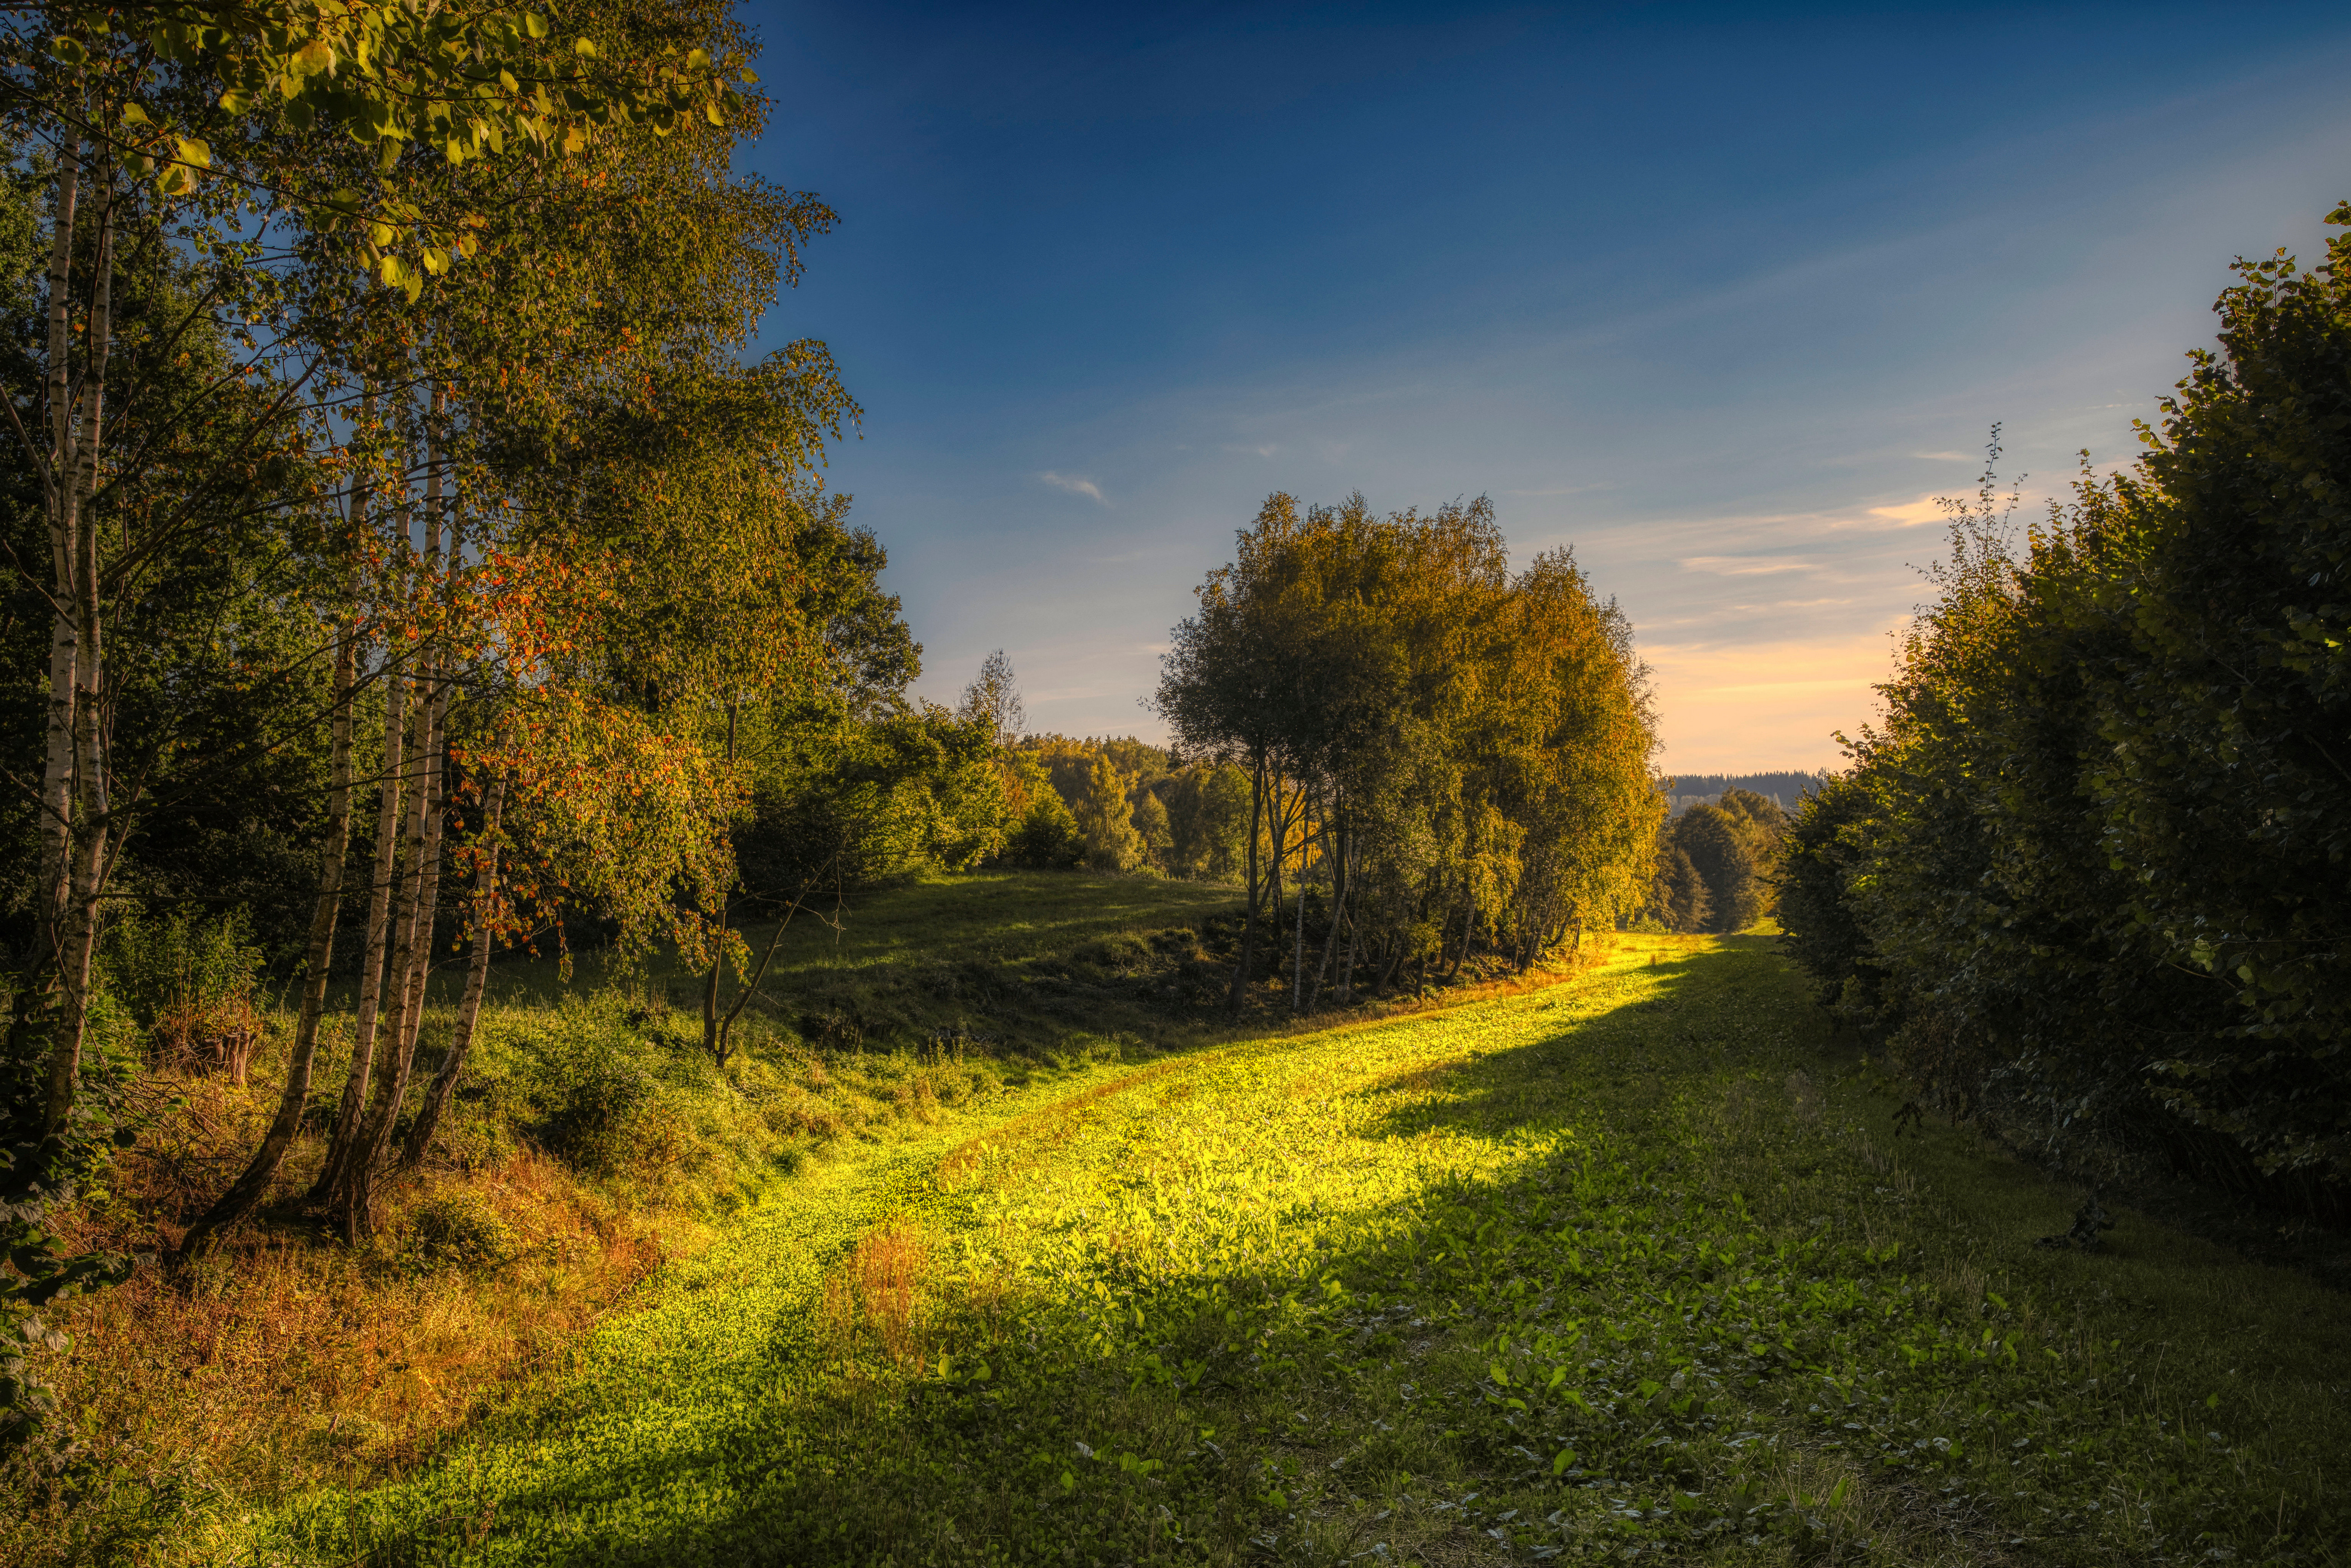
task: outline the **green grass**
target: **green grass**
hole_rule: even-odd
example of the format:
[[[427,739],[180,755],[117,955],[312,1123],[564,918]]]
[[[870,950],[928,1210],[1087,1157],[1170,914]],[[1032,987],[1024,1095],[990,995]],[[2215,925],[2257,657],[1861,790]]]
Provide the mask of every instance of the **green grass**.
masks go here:
[[[1201,959],[1200,928],[1238,906],[1235,890],[1208,884],[1073,873],[987,872],[930,874],[862,895],[840,911],[819,907],[795,916],[747,1016],[795,1030],[812,1019],[847,1019],[866,1044],[886,1048],[953,1033],[1015,1047],[1050,1041],[1074,1027],[1159,1040],[1188,1022],[1195,998],[1181,989],[1185,967]],[[630,969],[608,951],[578,954],[568,985],[552,956],[503,961],[492,967],[492,999],[541,1006],[569,995],[633,985],[682,1009],[699,1009],[701,980],[658,955]],[[441,994],[453,1000],[462,979],[452,968],[436,980]],[[744,929],[756,953],[775,928],[770,922]]]
[[[2351,1345],[2337,1295],[2125,1214],[2100,1255],[2036,1249],[2033,1238],[2064,1228],[2076,1197],[1949,1128],[1896,1142],[1873,1076],[1836,1052],[1768,939],[1629,938],[1608,968],[1553,990],[1422,1017],[1227,1046],[1143,1068],[1103,1066],[948,1113],[927,1134],[810,1169],[587,1344],[573,1372],[530,1391],[396,1484],[308,1498],[180,1544],[186,1557],[318,1563],[1477,1563],[1606,1558],[1742,1562],[2343,1563]]]

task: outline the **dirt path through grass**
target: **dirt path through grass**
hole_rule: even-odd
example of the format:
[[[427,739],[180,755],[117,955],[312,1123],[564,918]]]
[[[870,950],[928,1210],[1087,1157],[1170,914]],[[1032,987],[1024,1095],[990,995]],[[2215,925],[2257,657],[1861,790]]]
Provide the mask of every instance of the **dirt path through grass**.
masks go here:
[[[1942,1128],[1896,1151],[1866,1075],[1829,1050],[1813,1010],[1765,941],[1631,940],[1606,968],[1549,992],[1093,1074],[948,1120],[919,1140],[811,1174],[593,1341],[571,1382],[475,1433],[410,1480],[252,1521],[239,1546],[270,1560],[543,1563],[1460,1563],[1637,1557],[1768,1562],[2338,1562],[2347,1514],[2325,1457],[2351,1451],[2351,1352],[2335,1296],[2127,1218],[2104,1257],[2035,1250],[2031,1236],[2062,1227],[2071,1195]]]

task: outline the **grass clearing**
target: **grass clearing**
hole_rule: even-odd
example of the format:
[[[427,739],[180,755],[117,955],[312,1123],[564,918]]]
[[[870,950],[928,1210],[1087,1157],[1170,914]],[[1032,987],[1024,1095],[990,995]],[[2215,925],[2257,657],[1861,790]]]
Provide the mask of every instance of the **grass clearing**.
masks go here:
[[[1768,941],[1626,937],[1606,969],[1555,989],[1428,1015],[1234,1045],[947,1113],[920,1137],[826,1167],[756,1207],[707,1252],[662,1271],[635,1312],[593,1335],[575,1363],[387,1487],[319,1491],[156,1556],[329,1563],[1473,1563],[1606,1557],[1739,1562],[2343,1563],[2351,1521],[2337,1469],[2351,1447],[2351,1338],[2335,1293],[2123,1214],[2105,1253],[2051,1252],[2033,1239],[2064,1228],[2076,1196],[1946,1128],[1893,1140],[1889,1104],[1862,1065],[1839,1054]]]
[[[926,874],[862,896],[838,917],[822,907],[794,917],[748,1016],[814,1043],[889,1050],[955,1035],[998,1048],[1045,1049],[1073,1029],[1166,1042],[1197,1031],[1196,1004],[1221,966],[1203,963],[1238,904],[1236,890],[1207,884],[1072,873],[1001,871]],[[578,954],[570,985],[560,982],[552,957],[493,967],[491,997],[518,1005],[549,1005],[568,994],[640,987],[654,999],[692,1011],[699,1009],[700,981],[660,955],[631,971],[606,951]],[[752,925],[744,933],[757,952],[774,925]],[[462,979],[453,973],[441,982],[453,1001]]]

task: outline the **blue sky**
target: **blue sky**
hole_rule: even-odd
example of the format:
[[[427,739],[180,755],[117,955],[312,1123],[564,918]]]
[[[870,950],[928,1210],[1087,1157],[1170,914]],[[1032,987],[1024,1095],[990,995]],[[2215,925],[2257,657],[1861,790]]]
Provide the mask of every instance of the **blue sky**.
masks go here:
[[[1831,765],[1834,730],[1861,724],[1939,536],[1932,496],[1970,490],[1995,420],[2030,500],[2063,484],[2079,447],[2115,463],[2199,341],[2232,256],[2320,246],[2324,214],[2351,192],[2351,12],[2321,5],[2030,7],[944,6],[749,5],[778,112],[742,168],[825,196],[843,220],[765,325],[767,340],[827,340],[867,415],[830,474],[883,539],[926,662],[922,693],[949,701],[991,647],[1008,649],[1040,730],[1157,735],[1143,707],[1168,629],[1270,490],[1332,501],[1357,488],[1384,511],[1488,493],[1518,556],[1571,543],[1599,589],[1625,605],[1657,677],[1670,771]]]

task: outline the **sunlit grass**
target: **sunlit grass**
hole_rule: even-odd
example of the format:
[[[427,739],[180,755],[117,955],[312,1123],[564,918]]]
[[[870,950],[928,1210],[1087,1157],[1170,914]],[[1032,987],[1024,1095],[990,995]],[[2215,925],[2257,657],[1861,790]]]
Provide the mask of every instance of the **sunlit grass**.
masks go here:
[[[1055,1089],[944,1116],[931,1134],[810,1174],[589,1343],[578,1373],[476,1430],[409,1480],[365,1493],[324,1495],[189,1549],[309,1561],[661,1562],[1468,1562],[1619,1556],[1750,1561],[2337,1562],[2351,1517],[2327,1458],[2351,1450],[2351,1342],[2330,1292],[2126,1217],[2102,1256],[2035,1250],[2033,1237],[2063,1227],[2072,1196],[1944,1128],[1892,1144],[1885,1103],[1841,1057],[1766,939],[1626,938],[1608,970],[1556,989],[1420,1018],[1228,1046],[1144,1068],[1097,1067]]]

